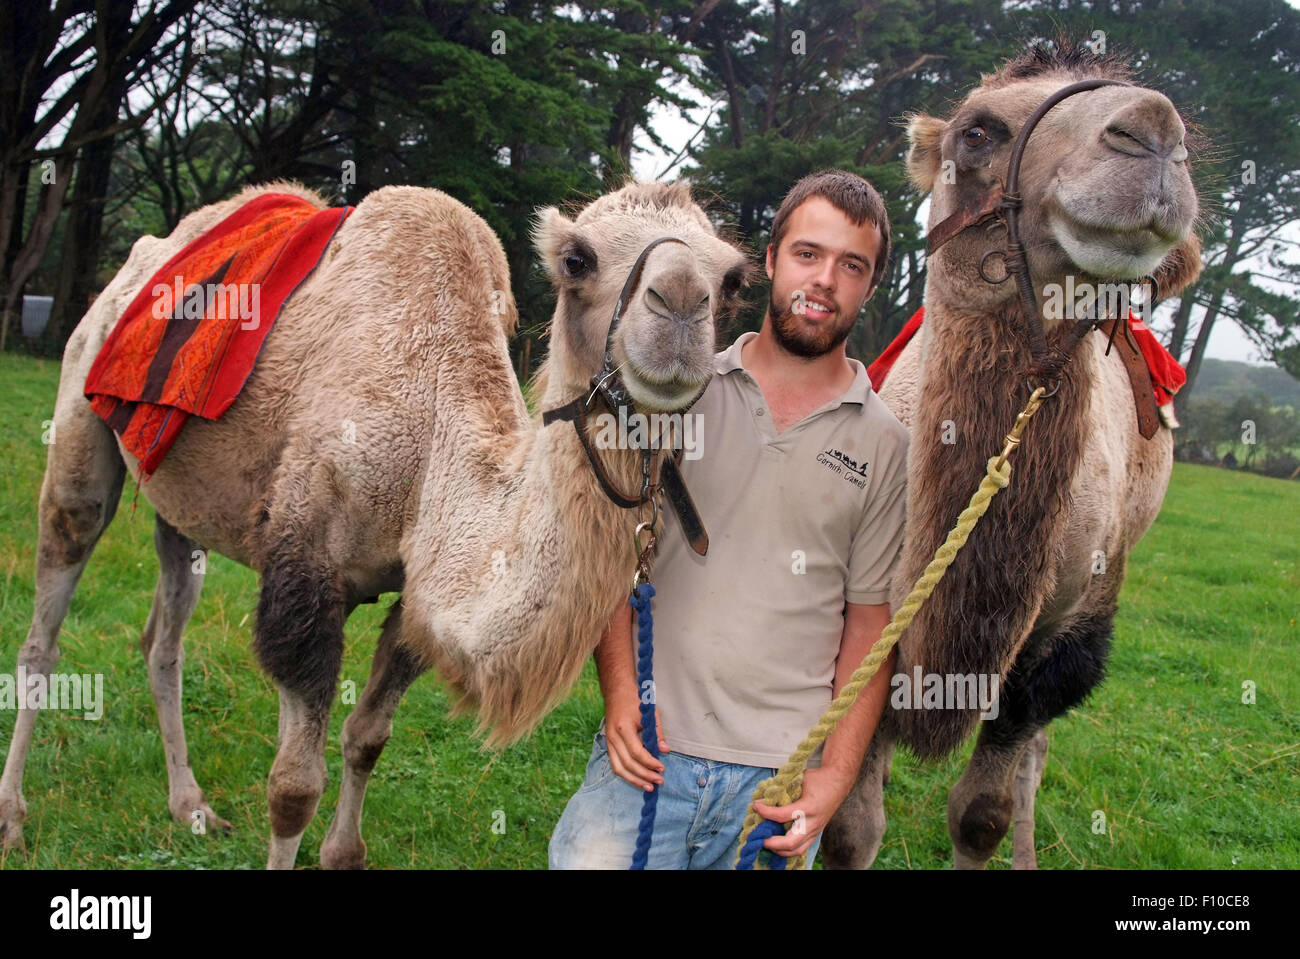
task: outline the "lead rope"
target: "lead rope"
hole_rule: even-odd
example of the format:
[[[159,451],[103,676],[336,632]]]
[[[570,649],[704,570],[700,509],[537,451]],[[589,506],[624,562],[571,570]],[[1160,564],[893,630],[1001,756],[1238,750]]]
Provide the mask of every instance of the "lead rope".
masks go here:
[[[651,519],[638,524],[634,532],[634,549],[638,558],[629,603],[636,613],[638,636],[637,674],[642,743],[652,756],[659,760],[658,739],[652,665],[653,661],[653,633],[652,598],[656,592],[649,580],[649,560],[657,542],[655,531],[659,514],[657,501],[651,488],[649,455],[642,456],[642,499],[648,498],[651,506]],[[644,870],[647,864],[658,800],[658,784],[652,784],[652,789],[644,794],[631,870]],[[642,533],[648,534],[643,545]]]
[[[785,806],[801,796],[803,778],[809,757],[829,736],[882,664],[918,611],[931,594],[999,490],[1008,486],[1011,468],[1008,459],[1019,444],[1024,429],[1047,395],[1045,387],[1037,387],[1009,433],[1001,455],[988,460],[985,476],[952,530],[867,655],[812,730],[774,777],[767,779],[756,788],[752,799],[773,806]],[[759,816],[751,804],[742,829],[736,869],[754,869],[764,838],[782,833],[782,825]],[[782,857],[773,854],[773,859],[782,860],[767,867],[804,869],[806,856]]]
[[[647,582],[635,585],[629,600],[636,613],[638,625],[638,647],[637,670],[643,745],[657,760],[661,754],[658,746],[652,673],[653,651],[653,622],[650,599],[656,594],[653,585]],[[658,784],[652,784],[653,788],[644,794],[636,844],[631,869],[644,870],[647,863],[658,799]]]

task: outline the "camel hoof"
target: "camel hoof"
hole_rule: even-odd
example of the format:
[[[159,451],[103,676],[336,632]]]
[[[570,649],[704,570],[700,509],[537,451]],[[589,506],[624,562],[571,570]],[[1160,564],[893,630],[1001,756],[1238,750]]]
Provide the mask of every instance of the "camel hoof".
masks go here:
[[[169,804],[169,809],[175,821],[189,826],[195,835],[213,834],[228,835],[234,831],[231,823],[217,815],[201,797],[196,801],[185,801]]]
[[[361,870],[365,868],[367,849],[365,842],[361,840],[356,846],[347,846],[331,843],[327,840],[321,847],[321,862],[322,868],[330,870]]]
[[[24,848],[23,835],[23,825],[27,812],[26,805],[21,796],[12,798],[0,799],[0,849],[11,850]]]

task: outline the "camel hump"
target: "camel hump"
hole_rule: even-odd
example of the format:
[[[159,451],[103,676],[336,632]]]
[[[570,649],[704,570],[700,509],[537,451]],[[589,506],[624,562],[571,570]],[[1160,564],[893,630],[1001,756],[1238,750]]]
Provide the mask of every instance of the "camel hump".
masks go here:
[[[361,201],[346,227],[349,242],[373,243],[381,250],[388,281],[417,296],[417,301],[450,308],[451,312],[467,320],[487,317],[499,324],[507,337],[513,335],[518,315],[511,287],[508,260],[499,238],[484,219],[459,200],[435,188],[408,186],[385,186],[369,194]]]

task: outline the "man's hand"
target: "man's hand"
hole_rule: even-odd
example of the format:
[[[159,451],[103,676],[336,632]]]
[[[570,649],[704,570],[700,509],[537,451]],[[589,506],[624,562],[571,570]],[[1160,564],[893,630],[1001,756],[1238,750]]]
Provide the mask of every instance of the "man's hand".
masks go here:
[[[856,782],[861,763],[883,710],[898,651],[892,648],[889,656],[827,739],[821,766],[805,770],[801,799],[780,808],[757,802],[753,805],[759,814],[774,821],[795,824],[786,834],[766,839],[763,847],[787,857],[804,853],[829,822]],[[868,605],[848,603],[831,696],[837,697],[890,620],[888,604]]]
[[[653,784],[663,785],[664,765],[645,748],[641,741],[642,727],[639,702],[633,690],[631,695],[612,695],[606,697],[606,714],[605,733],[611,767],[616,774],[633,785],[648,791],[653,790]],[[659,711],[656,706],[655,716],[660,753],[669,751]]]
[[[765,818],[782,823],[795,823],[785,835],[770,837],[764,841],[764,848],[786,857],[804,854],[831,819],[854,785],[854,780],[843,771],[832,768],[808,768],[804,774],[802,793],[799,799],[787,805],[775,807],[756,801],[753,809]]]

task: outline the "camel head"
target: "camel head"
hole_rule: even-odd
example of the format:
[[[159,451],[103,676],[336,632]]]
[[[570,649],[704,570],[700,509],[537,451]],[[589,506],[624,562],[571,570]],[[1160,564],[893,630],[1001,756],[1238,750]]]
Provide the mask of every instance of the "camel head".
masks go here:
[[[1028,139],[1019,177],[1023,204],[1019,229],[1038,296],[1047,283],[1063,283],[1066,275],[1109,283],[1155,275],[1162,297],[1176,293],[1195,280],[1200,268],[1200,244],[1193,231],[1199,209],[1188,167],[1184,124],[1172,102],[1159,92],[1136,86],[1105,86],[1065,98],[1043,117]],[[1088,78],[1128,79],[1123,63],[1062,42],[1050,47],[1039,45],[989,76],[964,99],[948,119],[915,115],[909,123],[908,173],[917,189],[931,192],[930,228],[999,180],[1005,183],[1012,147],[1024,123],[1043,100],[1064,86]],[[1004,229],[975,226],[935,252],[930,276],[936,295],[977,308],[993,308],[1015,296],[1014,281],[995,285],[979,279],[978,266],[984,251],[1005,243]],[[989,274],[996,276],[1001,267],[990,263]]]
[[[601,368],[613,310],[636,259],[652,241],[668,235],[685,243],[662,243],[649,252],[639,281],[616,328],[612,345],[613,359],[633,401],[645,412],[671,412],[684,408],[710,379],[720,329],[737,307],[753,268],[741,249],[721,238],[684,183],[630,183],[589,203],[572,221],[553,206],[540,211],[534,233],[535,247],[558,292],[551,328],[551,348],[545,373],[546,393],[551,400],[566,400],[589,389],[589,379]]]

